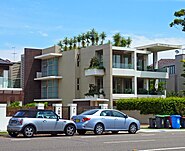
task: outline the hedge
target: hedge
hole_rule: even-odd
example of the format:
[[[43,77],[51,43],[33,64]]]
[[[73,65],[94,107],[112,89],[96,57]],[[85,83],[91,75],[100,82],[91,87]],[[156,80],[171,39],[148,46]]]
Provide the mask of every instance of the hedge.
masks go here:
[[[170,115],[175,114],[185,115],[185,98],[175,97],[171,97],[167,98],[139,98],[125,99],[121,99],[116,102],[117,109],[120,110],[140,110],[140,113],[143,114],[166,114]]]

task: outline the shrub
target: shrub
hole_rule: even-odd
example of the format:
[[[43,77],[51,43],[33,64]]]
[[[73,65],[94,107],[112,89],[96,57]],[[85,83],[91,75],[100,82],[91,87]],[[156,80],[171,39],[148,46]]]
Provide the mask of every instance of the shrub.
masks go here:
[[[134,99],[136,98],[130,99],[121,99],[116,102],[117,109],[122,110],[140,110],[140,113],[143,114],[176,114],[185,115],[185,98],[174,97],[171,97],[167,98],[140,98]]]

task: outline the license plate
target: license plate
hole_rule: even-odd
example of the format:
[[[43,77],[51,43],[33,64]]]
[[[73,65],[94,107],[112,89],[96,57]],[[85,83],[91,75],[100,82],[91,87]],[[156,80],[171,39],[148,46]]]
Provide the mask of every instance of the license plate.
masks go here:
[[[80,122],[80,119],[76,119],[75,121],[76,123]]]

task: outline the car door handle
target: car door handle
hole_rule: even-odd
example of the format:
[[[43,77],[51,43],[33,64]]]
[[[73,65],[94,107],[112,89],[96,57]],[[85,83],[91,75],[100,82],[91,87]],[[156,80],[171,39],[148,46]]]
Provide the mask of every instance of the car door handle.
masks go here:
[[[101,118],[104,119],[106,118]]]
[[[48,121],[45,120],[42,122],[46,123]]]

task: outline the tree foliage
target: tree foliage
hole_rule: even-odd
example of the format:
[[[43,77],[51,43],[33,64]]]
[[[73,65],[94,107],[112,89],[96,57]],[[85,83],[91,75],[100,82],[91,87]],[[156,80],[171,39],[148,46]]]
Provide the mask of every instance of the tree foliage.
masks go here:
[[[174,15],[176,17],[173,21],[173,22],[170,23],[170,27],[177,26],[175,25],[180,26],[182,27],[182,29],[183,33],[185,30],[185,9],[181,9],[181,10],[175,12]]]

